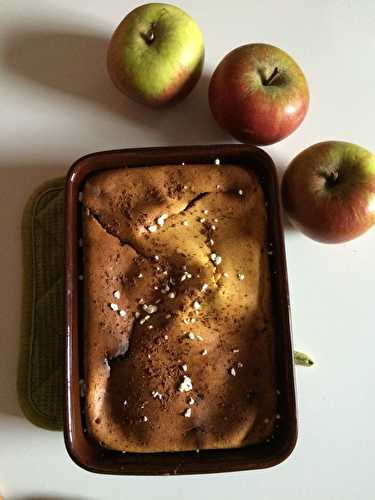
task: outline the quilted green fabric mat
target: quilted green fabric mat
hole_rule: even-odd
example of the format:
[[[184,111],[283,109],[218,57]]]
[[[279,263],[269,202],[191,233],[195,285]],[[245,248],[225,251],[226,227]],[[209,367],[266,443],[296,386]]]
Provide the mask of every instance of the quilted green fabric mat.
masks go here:
[[[33,194],[25,207],[22,224],[23,254],[23,312],[18,371],[18,394],[21,407],[26,417],[37,426],[52,430],[61,430],[63,421],[63,309],[64,233],[64,178],[50,180],[38,188]]]
[[[46,182],[35,191],[25,207],[22,225],[23,253],[23,312],[18,374],[18,396],[21,407],[26,417],[37,426],[51,430],[61,430],[63,423],[63,390],[64,344],[63,314],[64,246],[64,179],[60,178]],[[295,363],[304,366],[311,366],[314,362],[306,355],[295,350],[294,357]]]

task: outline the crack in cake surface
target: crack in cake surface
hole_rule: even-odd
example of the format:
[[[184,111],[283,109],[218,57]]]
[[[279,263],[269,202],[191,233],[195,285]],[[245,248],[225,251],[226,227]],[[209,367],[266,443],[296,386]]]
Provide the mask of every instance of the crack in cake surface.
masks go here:
[[[89,216],[98,223],[101,227],[106,233],[119,241],[122,246],[126,245],[133,249],[136,253],[146,259],[151,259],[152,257],[146,255],[138,248],[134,245],[134,243],[122,238],[106,224],[102,221],[100,215],[97,213],[93,212],[90,208],[86,207]]]

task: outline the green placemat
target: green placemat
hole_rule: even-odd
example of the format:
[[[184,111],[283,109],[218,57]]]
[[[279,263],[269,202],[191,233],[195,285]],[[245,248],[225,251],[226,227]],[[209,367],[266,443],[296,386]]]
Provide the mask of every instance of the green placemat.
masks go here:
[[[25,207],[22,225],[23,251],[23,312],[18,375],[18,394],[21,407],[26,417],[35,425],[51,430],[61,430],[63,423],[63,376],[64,358],[63,339],[64,335],[63,322],[64,238],[64,178],[58,178],[45,183],[35,191]],[[310,366],[314,363],[306,354],[295,351],[294,355],[295,363],[304,366]]]

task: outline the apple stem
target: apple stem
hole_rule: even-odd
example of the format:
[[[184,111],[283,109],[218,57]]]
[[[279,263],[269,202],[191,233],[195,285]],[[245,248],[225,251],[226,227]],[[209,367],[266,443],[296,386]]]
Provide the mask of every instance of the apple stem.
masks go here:
[[[326,174],[326,182],[329,188],[330,187],[334,187],[337,183],[337,182],[339,175],[337,171],[332,171],[334,172],[330,172],[327,176]]]
[[[266,86],[272,85],[273,82],[276,77],[278,76],[279,72],[278,68],[276,66],[269,78],[264,80],[263,84]]]
[[[335,171],[330,174],[330,178],[332,181],[336,181],[338,177],[338,173],[339,172]]]
[[[149,46],[155,39],[155,35],[152,27],[147,33],[142,33],[141,35],[142,37]]]

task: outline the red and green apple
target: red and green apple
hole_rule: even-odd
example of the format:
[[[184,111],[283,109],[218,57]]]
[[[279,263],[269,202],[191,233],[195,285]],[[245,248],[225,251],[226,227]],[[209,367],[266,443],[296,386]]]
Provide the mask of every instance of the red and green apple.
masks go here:
[[[175,6],[162,3],[151,3],[140,6],[129,13],[123,20],[114,32],[109,45],[107,57],[107,63],[109,75],[117,88],[129,97],[139,102],[155,107],[161,107],[176,102],[186,96],[192,89],[201,75],[204,57],[204,45],[202,33],[196,22],[182,10]]]
[[[272,45],[258,43],[245,45],[235,49],[225,56],[212,75],[209,88],[209,100],[212,113],[217,122],[235,138],[242,142],[261,145],[267,145],[277,142],[291,134],[303,121],[309,106],[309,92],[307,82],[302,71],[296,62],[284,51]]]
[[[328,243],[336,243],[348,241],[364,233],[375,223],[375,155],[360,146],[346,142],[334,141],[328,141],[313,145],[300,153],[289,165],[282,180],[282,198],[285,209],[292,223],[305,234],[313,239]]]

